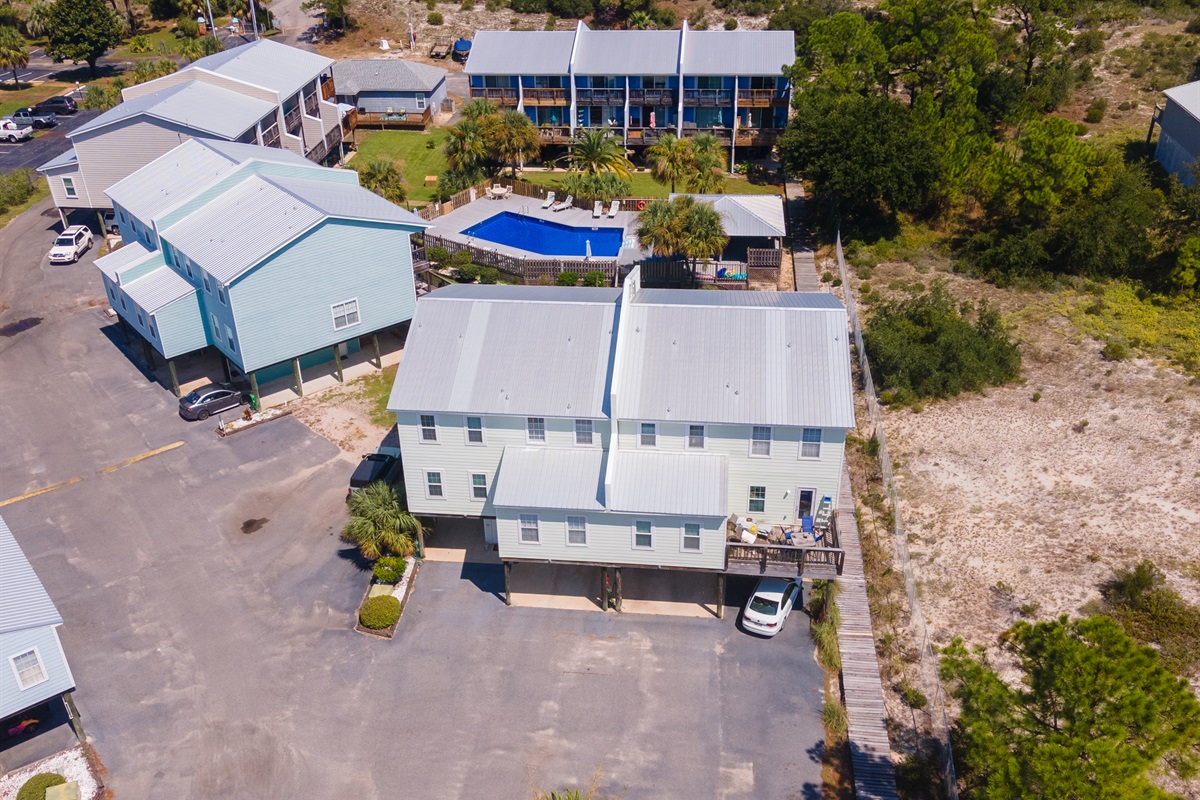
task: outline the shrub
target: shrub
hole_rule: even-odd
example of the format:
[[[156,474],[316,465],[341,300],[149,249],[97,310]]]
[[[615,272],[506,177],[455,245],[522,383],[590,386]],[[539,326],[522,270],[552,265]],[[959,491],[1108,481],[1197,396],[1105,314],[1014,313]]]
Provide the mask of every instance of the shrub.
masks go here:
[[[178,38],[195,38],[199,36],[199,28],[197,23],[191,16],[184,14],[177,19],[175,26],[175,36]]]
[[[382,630],[390,627],[398,621],[401,611],[400,601],[392,595],[381,595],[368,598],[360,607],[359,620],[363,627],[373,630]]]
[[[821,281],[827,283],[833,281],[833,273],[830,271],[825,271],[821,277]]]
[[[373,577],[376,582],[384,584],[395,584],[399,582],[407,570],[407,561],[399,557],[383,557],[376,561],[373,571]]]
[[[32,169],[18,169],[0,175],[0,213],[10,207],[19,205],[32,196],[35,190],[37,175]]]
[[[598,270],[592,270],[583,275],[583,285],[590,287],[604,287],[607,282],[606,278],[603,272]]]
[[[1103,52],[1105,41],[1105,36],[1103,31],[1099,29],[1090,29],[1076,35],[1073,41],[1073,48],[1077,53],[1084,54],[1093,54]]]
[[[1108,104],[1107,100],[1103,98],[1096,98],[1089,106],[1085,114],[1085,120],[1089,123],[1097,123],[1103,120]]]
[[[1108,341],[1102,351],[1104,357],[1111,361],[1121,361],[1127,359],[1130,354],[1129,345],[1121,339],[1114,338]]]
[[[44,800],[48,788],[66,783],[66,779],[61,775],[53,773],[40,773],[33,776],[23,784],[17,794],[17,800]]]
[[[427,249],[427,256],[430,261],[440,266],[447,266],[450,262],[450,253],[445,247],[431,247]]]
[[[460,10],[465,12],[473,10],[475,6],[475,0],[462,0],[460,7]]]
[[[1188,22],[1185,28],[1185,32],[1191,34],[1200,34],[1200,15],[1194,19]]]
[[[1010,340],[998,313],[989,308],[985,301],[980,303],[974,325],[964,317],[972,311],[969,303],[958,307],[944,285],[938,281],[929,292],[895,302],[883,303],[876,307],[864,336],[867,355],[874,368],[877,384],[893,391],[898,401],[907,402],[924,397],[943,398],[952,397],[964,391],[977,391],[989,385],[1000,385],[1016,379],[1020,372],[1021,356],[1016,344]]]
[[[481,284],[496,284],[499,280],[500,274],[497,268],[487,266],[478,268],[478,279]]]
[[[548,16],[544,29],[550,31],[555,30],[557,22],[556,16],[552,14]]]
[[[1035,403],[1041,399],[1041,392],[1034,392],[1031,397],[1031,401]]]
[[[1130,569],[1119,570],[1102,588],[1107,613],[1133,638],[1142,643],[1155,645],[1164,666],[1185,677],[1191,677],[1200,663],[1200,609],[1185,602],[1176,591],[1167,585],[1161,572],[1150,561],[1142,561]]]
[[[842,285],[842,279],[839,277],[835,277],[831,282],[831,287],[838,287]]]
[[[823,724],[831,738],[836,741],[840,741],[844,739],[848,730],[848,722],[845,709],[835,697],[827,696],[822,711],[822,718]]]
[[[738,28],[738,22],[736,18],[730,17],[725,19],[724,25],[725,30],[730,31],[734,30]]]
[[[435,11],[427,15],[427,23],[431,25],[438,26],[442,25],[444,22],[444,16],[439,12]]]
[[[902,702],[911,708],[919,710],[927,705],[928,699],[921,691],[914,686],[906,678],[901,680],[899,687],[898,687]]]
[[[139,34],[134,36],[129,40],[128,45],[130,53],[137,54],[141,54],[150,53],[152,49],[149,39],[144,35]]]
[[[579,281],[579,275],[575,272],[568,271],[560,273],[557,277],[556,282],[558,286],[577,286]]]

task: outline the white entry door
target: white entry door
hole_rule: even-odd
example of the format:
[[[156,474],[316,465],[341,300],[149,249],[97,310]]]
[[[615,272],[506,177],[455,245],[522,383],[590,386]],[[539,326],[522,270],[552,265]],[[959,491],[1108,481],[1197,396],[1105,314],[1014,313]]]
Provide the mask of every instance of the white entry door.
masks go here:
[[[495,518],[483,517],[484,534],[485,544],[495,545],[498,544],[497,524]]]

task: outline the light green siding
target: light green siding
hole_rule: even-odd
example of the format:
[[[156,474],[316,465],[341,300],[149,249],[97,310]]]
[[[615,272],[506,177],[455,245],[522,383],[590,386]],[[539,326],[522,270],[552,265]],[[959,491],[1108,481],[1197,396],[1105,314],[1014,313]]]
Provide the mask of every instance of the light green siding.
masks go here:
[[[203,348],[209,344],[197,292],[171,303],[157,311],[153,316],[161,343],[159,348],[166,359]]]

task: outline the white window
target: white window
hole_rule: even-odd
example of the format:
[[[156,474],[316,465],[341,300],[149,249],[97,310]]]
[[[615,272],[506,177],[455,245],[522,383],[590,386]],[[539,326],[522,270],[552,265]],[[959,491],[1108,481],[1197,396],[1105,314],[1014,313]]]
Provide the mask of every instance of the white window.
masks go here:
[[[209,279],[207,273],[202,276],[203,281],[203,285],[206,292],[211,294],[211,287]]]
[[[229,347],[232,351],[236,351],[236,346],[234,342],[234,335],[232,330],[229,325],[225,325],[224,328],[227,342]]]
[[[360,323],[360,318],[357,298],[340,303],[336,303],[331,306],[335,330],[340,330]]]
[[[750,455],[755,456],[769,456],[771,448],[771,428],[768,426],[753,426]]]
[[[567,544],[574,546],[587,546],[587,530],[586,517],[582,516],[566,516]]]
[[[183,262],[186,274],[190,278],[194,277],[191,266],[191,262],[184,256]]]
[[[470,477],[471,479],[472,500],[486,500],[488,495],[487,475],[483,473],[472,473]]]
[[[751,486],[749,490],[749,501],[748,508],[749,512],[758,513],[765,513],[766,487],[762,486]]]
[[[575,445],[588,446],[593,445],[593,440],[594,428],[592,420],[575,420]]]
[[[437,442],[437,432],[435,419],[434,415],[420,415],[420,441],[425,442]]]
[[[215,339],[219,339],[220,335],[220,325],[216,316],[210,311],[210,318],[212,333]]]
[[[529,417],[527,420],[527,441],[531,443],[545,443],[546,439],[545,422],[544,418]]]
[[[812,428],[804,428],[802,432],[802,439],[800,455],[801,458],[819,458],[821,447],[821,430]]]
[[[416,110],[424,110],[426,106],[426,99],[424,95],[418,94],[416,98]]]
[[[137,320],[139,326],[144,326],[144,320],[140,311],[140,310],[135,312]]]
[[[62,181],[65,196],[69,198],[77,198],[77,193],[74,184],[73,179],[64,177]]]
[[[687,447],[690,449],[705,449],[705,425],[689,425]]]
[[[444,498],[444,490],[441,472],[431,471],[426,473],[426,493],[428,498]]]
[[[539,543],[540,539],[539,533],[538,518],[537,514],[519,514],[519,539],[521,543]]]
[[[656,427],[655,423],[640,423],[639,445],[643,447],[656,447],[657,442]]]
[[[701,525],[698,523],[685,523],[682,530],[682,535],[681,550],[688,552],[701,552]]]
[[[20,688],[24,690],[44,682],[49,678],[42,664],[39,649],[35,647],[29,650],[10,657],[10,662]]]
[[[476,445],[480,445],[484,444],[484,438],[482,417],[474,416],[466,416],[466,440],[467,444]]]
[[[218,283],[217,288],[217,295],[218,299],[221,304],[226,304],[225,292],[223,286]]]
[[[651,521],[645,520],[638,520],[634,522],[633,533],[633,547],[636,549],[653,549],[653,525]]]

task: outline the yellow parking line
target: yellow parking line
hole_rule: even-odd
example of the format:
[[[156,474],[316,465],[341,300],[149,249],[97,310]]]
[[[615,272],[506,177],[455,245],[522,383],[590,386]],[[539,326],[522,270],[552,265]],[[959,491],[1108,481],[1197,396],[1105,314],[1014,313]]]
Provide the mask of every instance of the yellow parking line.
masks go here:
[[[74,477],[69,480],[39,489],[31,491],[19,496],[0,501],[0,507],[6,506],[28,499],[77,483],[81,481],[81,477]]]
[[[114,465],[105,468],[100,471],[100,474],[109,474],[122,468],[154,456],[177,448],[182,446],[186,443],[182,441],[177,442],[155,449],[133,457]]]

